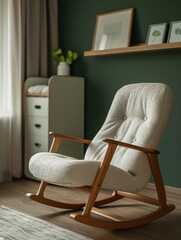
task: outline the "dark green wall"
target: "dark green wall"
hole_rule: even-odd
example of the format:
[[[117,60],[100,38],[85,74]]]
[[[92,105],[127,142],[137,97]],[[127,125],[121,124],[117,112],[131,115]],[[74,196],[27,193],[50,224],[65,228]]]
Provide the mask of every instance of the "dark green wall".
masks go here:
[[[161,154],[159,159],[164,180],[166,185],[177,187],[181,187],[181,159],[180,155],[181,143],[181,84],[181,50],[175,50],[162,52],[133,54],[127,55],[99,57],[84,57],[83,52],[91,49],[96,15],[102,13],[134,7],[134,15],[132,37],[131,44],[142,43],[145,41],[149,24],[168,22],[177,20],[181,20],[181,0],[175,0],[169,1],[161,0],[105,0],[59,0],[60,24],[60,47],[65,50],[70,49],[78,52],[79,56],[78,60],[72,64],[72,74],[77,75],[84,76],[86,80],[86,137],[91,140],[101,126],[104,120],[114,95],[117,90],[124,85],[137,82],[162,82],[167,84],[172,88],[175,99],[173,114],[166,132],[159,147]]]

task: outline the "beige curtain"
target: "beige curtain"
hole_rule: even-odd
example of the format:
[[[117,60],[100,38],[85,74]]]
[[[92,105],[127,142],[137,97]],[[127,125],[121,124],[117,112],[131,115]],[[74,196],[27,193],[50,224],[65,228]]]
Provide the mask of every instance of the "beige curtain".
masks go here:
[[[17,178],[21,177],[23,172],[23,142],[22,138],[23,134],[22,102],[23,84],[24,80],[29,76],[49,76],[55,73],[56,69],[52,66],[51,59],[51,51],[58,47],[58,0],[0,0],[2,4],[0,6],[3,7],[2,11],[4,18],[1,20],[6,21],[7,27],[2,28],[1,31],[2,41],[0,41],[1,58],[0,59],[0,75],[1,79],[0,84],[0,89],[4,88],[7,92],[7,93],[1,95],[0,104],[0,132],[1,136],[0,141],[0,182],[10,180],[10,176]],[[1,108],[1,102],[5,104]],[[8,61],[4,62],[5,58]],[[11,93],[8,95],[8,91]]]
[[[23,5],[22,12],[22,19],[24,23],[25,51],[26,49],[25,62],[25,68],[26,72],[25,73],[26,77],[31,76],[49,76],[52,74],[56,73],[56,70],[51,63],[51,51],[56,48],[58,48],[58,4],[57,0],[22,0]]]

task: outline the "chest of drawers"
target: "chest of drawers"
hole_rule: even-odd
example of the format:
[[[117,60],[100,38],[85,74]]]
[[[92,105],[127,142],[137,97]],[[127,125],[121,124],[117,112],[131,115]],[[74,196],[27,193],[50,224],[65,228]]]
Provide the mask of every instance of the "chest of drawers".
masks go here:
[[[52,140],[49,136],[49,132],[57,132],[68,135],[84,138],[84,78],[80,77],[62,76],[52,76],[51,78],[35,77],[30,77],[25,81],[24,90],[24,154],[24,171],[26,177],[33,178],[33,177],[29,171],[29,161],[32,155],[39,152],[48,152]],[[84,145],[68,141],[62,141],[60,148],[57,152],[78,158],[83,158],[84,150]],[[48,94],[28,94],[28,88],[37,85],[48,85]]]

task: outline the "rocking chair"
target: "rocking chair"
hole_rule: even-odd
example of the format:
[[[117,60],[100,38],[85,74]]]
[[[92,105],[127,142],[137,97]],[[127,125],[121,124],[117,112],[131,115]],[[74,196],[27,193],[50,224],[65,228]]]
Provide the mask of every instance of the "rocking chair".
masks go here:
[[[172,204],[167,204],[165,190],[158,162],[158,157],[159,152],[155,149],[158,145],[162,135],[170,118],[173,101],[172,91],[167,85],[159,83],[141,83],[123,86],[116,94],[106,119],[103,125],[95,137],[92,141],[64,135],[56,133],[49,133],[54,137],[52,145],[49,153],[37,153],[30,159],[29,168],[31,173],[37,178],[41,180],[40,188],[36,194],[26,194],[29,198],[38,202],[59,208],[72,209],[83,209],[82,214],[71,214],[71,218],[81,223],[102,228],[120,229],[136,227],[148,223],[165,215],[174,210],[175,206]],[[132,199],[156,206],[158,210],[153,210],[152,213],[133,219],[128,219],[109,213],[97,207],[113,202],[124,197]],[[48,183],[66,187],[75,188],[79,190],[88,191],[89,195],[87,202],[74,203],[66,202],[60,202],[43,197],[45,189]],[[88,148],[83,161],[56,153],[62,139],[89,144]],[[151,172],[155,183],[158,199],[151,198],[136,194],[146,186],[150,178]],[[101,199],[96,199],[101,189],[105,189],[112,190],[112,195]],[[92,212],[109,219],[105,221],[99,218],[92,217]]]

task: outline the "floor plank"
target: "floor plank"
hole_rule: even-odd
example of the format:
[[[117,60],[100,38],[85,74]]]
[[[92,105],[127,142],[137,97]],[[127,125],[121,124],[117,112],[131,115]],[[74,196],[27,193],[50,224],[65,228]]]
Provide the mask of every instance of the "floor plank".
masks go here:
[[[99,229],[81,224],[72,220],[69,216],[73,211],[71,210],[59,209],[51,207],[32,201],[25,196],[27,192],[36,193],[39,183],[35,181],[27,179],[23,179],[19,180],[15,180],[12,182],[8,182],[0,184],[0,204],[19,211],[45,220],[53,223],[59,226],[89,237],[96,240],[116,239],[153,240],[181,240],[181,189],[174,189],[166,188],[168,202],[175,204],[176,208],[173,212],[165,216],[158,220],[143,226],[132,229],[122,230]],[[124,198],[114,203],[106,205],[103,209],[109,210],[116,214],[121,214],[127,217],[132,218],[151,211],[152,207],[146,204],[139,203],[139,202]],[[71,198],[76,202],[88,199],[87,198],[87,194],[64,188],[57,187],[49,184],[46,191],[46,196],[58,200],[70,201]],[[156,197],[154,186],[150,185],[141,193],[150,197]],[[105,196],[105,192],[102,192],[101,196]]]

